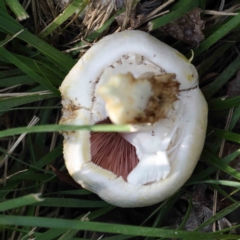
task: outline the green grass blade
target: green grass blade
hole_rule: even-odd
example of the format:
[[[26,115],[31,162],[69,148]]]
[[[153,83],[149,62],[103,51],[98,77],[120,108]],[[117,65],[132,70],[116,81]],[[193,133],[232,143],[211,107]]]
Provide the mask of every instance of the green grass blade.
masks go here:
[[[29,167],[28,171],[12,176],[9,180],[8,178],[8,184],[9,182],[11,186],[12,182],[14,184],[16,181],[19,182],[19,180],[30,180],[28,181],[34,180],[38,180],[43,181],[51,179],[56,176],[53,173],[53,172],[48,171],[48,174],[47,174],[45,169],[42,168],[44,167],[52,162],[58,157],[62,155],[63,150],[61,144],[54,149],[43,157],[39,159],[38,160],[36,163],[29,165]],[[78,191],[82,191],[82,195],[88,190],[75,190]],[[45,174],[37,174],[36,171],[42,172]],[[70,191],[69,195],[70,194],[75,194]],[[26,162],[25,165],[27,165]],[[90,192],[87,193],[90,194]]]
[[[21,32],[16,33],[16,34],[11,36],[7,36],[3,41],[0,41],[0,47],[2,47],[11,41],[24,30],[19,31]],[[1,59],[2,62],[4,59]]]
[[[38,197],[41,195],[37,194],[32,194],[28,195],[21,197],[5,201],[1,203],[0,204],[0,211],[5,211],[16,208],[23,207],[23,206],[35,204],[35,203],[44,201],[45,200]]]
[[[178,228],[176,229],[180,230],[184,228],[189,218],[192,211],[192,198],[190,198],[189,203],[187,210],[187,211],[182,222]]]
[[[235,188],[240,188],[240,184],[239,182],[224,180],[203,180],[205,181],[195,182],[195,184],[202,183],[207,183],[219,185],[227,186]]]
[[[50,240],[57,239],[57,237],[58,237],[65,233],[68,230],[63,229],[65,230],[59,229],[53,229],[55,228],[51,229],[38,236],[37,236],[35,240]]]
[[[161,204],[156,210],[159,210],[157,215],[152,225],[152,227],[156,227],[161,226],[163,220],[166,215],[167,217],[167,215],[172,208],[175,203],[179,198],[182,194],[182,191],[180,190],[171,197],[163,202]],[[156,214],[156,211],[154,211],[149,217],[149,218]],[[146,240],[150,239],[148,238],[146,238]]]
[[[233,42],[229,43],[225,43],[220,45],[220,47],[215,50],[208,58],[201,62],[200,67],[198,73],[199,71],[199,77],[201,78],[208,70],[211,66],[215,64],[222,55],[235,43]]]
[[[239,69],[240,67],[240,56],[239,56],[214,80],[203,92],[205,97],[208,98],[209,98],[221,88]]]
[[[189,185],[191,185],[198,181],[202,181],[201,180],[206,178],[212,174],[212,173],[216,172],[217,168],[214,166],[209,166],[208,168],[192,176],[191,177],[187,182],[186,184]],[[238,150],[234,152],[223,158],[222,161],[227,164],[232,161],[237,157],[240,155],[240,150]]]
[[[202,9],[205,9],[206,3],[207,0],[200,0],[200,5],[198,6]]]
[[[0,82],[0,87],[10,87],[15,85],[26,84],[30,84],[34,83],[34,80],[30,77],[26,75],[22,75],[22,76],[13,77],[5,78],[1,79]]]
[[[60,96],[59,90],[54,87],[51,82],[46,79],[45,79],[38,74],[34,71],[27,65],[25,64],[16,57],[3,47],[1,47],[0,50],[0,55],[1,55],[12,63],[37,82],[45,88],[46,88],[46,90],[52,91],[56,96]]]
[[[240,173],[236,170],[229,166],[225,163],[219,158],[206,149],[204,149],[203,154],[202,154],[205,161],[210,164],[216,167],[216,168],[221,170],[232,176],[232,177],[237,179],[240,180]]]
[[[57,207],[76,208],[100,208],[109,206],[109,204],[103,201],[99,201],[83,200],[79,199],[63,198],[45,198],[43,202],[36,203],[35,205],[40,206]]]
[[[0,225],[9,225],[30,226],[52,228],[64,229],[83,230],[94,231],[108,233],[123,234],[137,236],[161,237],[170,238],[179,238],[199,240],[206,239],[237,239],[240,237],[236,235],[228,235],[218,234],[217,232],[209,234],[209,233],[190,232],[179,230],[171,230],[158,228],[144,227],[133,226],[116,224],[111,224],[95,222],[83,222],[75,220],[70,220],[54,218],[38,217],[12,216],[10,215],[0,215]]]
[[[201,43],[199,47],[193,52],[195,52],[194,55],[197,56],[209,48],[218,41],[225,36],[236,27],[240,24],[240,14],[237,15],[232,17],[231,16],[230,20],[223,24],[211,35]]]
[[[170,13],[167,14],[151,21],[149,23],[149,28],[148,26],[149,31],[155,30],[155,29],[163,26],[170,22],[175,20],[179,18],[183,15],[195,8],[199,6],[200,3],[199,0],[193,0],[195,1],[189,0],[182,0],[177,2],[171,10],[170,8]]]
[[[238,105],[237,109],[236,107],[233,114],[232,119],[230,123],[229,130],[232,130],[238,122],[240,118],[240,105]]]
[[[216,128],[210,127],[209,126],[209,130],[212,130],[214,135],[221,138],[235,142],[240,143],[240,134],[238,134],[228,131]]]
[[[115,208],[116,207],[110,206],[108,207],[102,208],[98,210],[96,210],[87,215],[87,217],[86,218],[86,214],[77,218],[76,220],[79,219],[83,220],[86,219],[91,221],[100,216],[101,216]],[[53,229],[55,228],[51,229],[50,229],[44,233],[40,236],[36,238],[36,240],[40,240],[42,239],[47,240],[51,240],[62,235],[66,233],[66,231],[64,228],[63,230],[59,229]],[[72,230],[66,235],[71,235],[71,233],[75,233],[78,230]],[[70,238],[71,240],[74,238]],[[76,234],[72,235],[74,236]]]
[[[41,38],[45,38],[46,37],[50,34],[57,28],[65,21],[77,11],[80,13],[81,13],[89,2],[89,0],[76,0],[67,6],[67,7],[58,17],[54,19],[54,21],[49,24],[38,36]]]
[[[0,99],[0,112],[3,112],[13,107],[14,107],[25,104],[39,101],[55,97],[55,94],[49,93],[45,93],[47,94],[36,94],[25,96],[13,97],[2,99]]]
[[[38,160],[33,166],[37,168],[42,168],[48,164],[49,164],[55,159],[61,155],[63,151],[63,148],[61,144],[60,144],[50,152],[48,153],[43,157]]]
[[[6,78],[9,77],[15,77],[23,74],[21,70],[17,69],[12,69],[10,70],[0,71],[0,79]]]
[[[38,154],[44,153],[44,144],[47,140],[47,135],[48,133],[44,132],[46,133],[39,133],[35,134],[35,138],[33,142],[33,146],[34,145],[40,146],[38,148]],[[42,125],[47,124],[52,120],[50,120],[52,115],[52,109],[41,109],[38,114],[39,119],[38,125]],[[49,99],[44,102],[44,105],[49,106],[54,106],[55,104],[55,99]]]
[[[4,11],[0,8],[0,23],[1,21],[0,29],[2,29],[12,35],[16,34],[22,30],[25,30],[20,34],[16,37],[24,41],[37,49],[43,54],[51,59],[53,63],[66,73],[68,73],[75,63],[75,61],[67,55],[63,53],[51,46],[47,43],[25,29],[17,22]]]
[[[41,174],[33,173],[35,174],[30,173],[27,171],[13,176],[7,181],[12,182],[18,180],[18,181],[22,180],[33,181],[46,181],[54,177],[55,177],[52,172],[52,174]],[[30,165],[29,167],[31,167]]]
[[[46,79],[47,79],[53,84],[58,87],[59,87],[66,74],[61,71],[50,62],[49,62],[47,58],[43,56],[37,56],[36,59],[31,57],[26,57],[22,55],[16,54],[13,55],[25,64],[29,66],[28,67],[32,68],[32,70],[39,74]]]
[[[10,109],[9,110],[9,111],[22,110],[22,111],[25,110],[31,110],[35,111],[35,110],[50,109],[54,110],[56,109],[60,110],[61,108],[61,106],[45,106],[41,107],[35,106],[37,107],[18,107]]]
[[[235,229],[240,227],[240,224],[237,224],[228,228],[223,228],[223,229],[218,231],[219,233],[223,232],[222,233],[230,232],[234,230]]]
[[[81,189],[79,190],[75,190],[61,191],[48,193],[47,196],[50,195],[58,193],[58,194],[67,195],[77,195],[75,196],[88,195],[93,193],[85,189]],[[45,194],[44,196],[46,196]]]
[[[0,137],[12,136],[15,135],[24,133],[28,133],[49,132],[70,131],[81,130],[85,130],[97,132],[128,132],[132,129],[130,125],[118,125],[104,124],[100,124],[98,125],[83,125],[79,126],[67,125],[47,125],[28,127],[24,127],[14,128],[6,130],[0,131]]]
[[[235,97],[228,99],[224,98],[226,97],[222,98],[214,99],[209,101],[209,110],[215,111],[219,111],[229,109],[233,107],[238,106],[240,105],[240,96]]]
[[[202,181],[201,180],[206,178],[215,172],[216,172],[217,168],[213,166],[208,167],[207,169],[205,169],[202,171],[192,176],[191,177],[186,183],[186,185],[191,185],[198,181]]]
[[[6,7],[4,1],[5,0],[0,0],[0,8],[2,8],[6,13],[7,11]]]
[[[117,235],[113,236],[100,239],[102,240],[127,240],[133,238],[133,236],[127,235]]]
[[[116,208],[115,206],[109,205],[108,206],[94,211],[90,213],[87,217],[90,221],[96,220],[95,219],[100,217]]]
[[[240,149],[237,150],[228,155],[222,159],[225,163],[228,163],[232,161],[237,157],[240,155]]]
[[[19,21],[26,20],[24,19],[29,18],[29,16],[25,10],[21,5],[18,0],[5,0],[6,3],[9,7],[14,13],[17,17]]]
[[[239,203],[240,202],[236,200],[230,196],[230,194],[225,191],[218,185],[214,184],[210,184],[210,188],[212,188],[216,190],[220,195],[229,200],[233,203],[237,203],[235,202]]]

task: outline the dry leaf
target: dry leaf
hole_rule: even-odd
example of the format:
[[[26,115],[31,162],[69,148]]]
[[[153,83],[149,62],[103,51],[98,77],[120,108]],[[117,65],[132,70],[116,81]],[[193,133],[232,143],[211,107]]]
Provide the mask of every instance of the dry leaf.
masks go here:
[[[226,218],[221,218],[223,219],[218,220],[218,226],[219,230],[225,229],[226,228],[230,228],[235,225],[237,224],[233,224],[229,222]],[[236,229],[233,229],[229,231],[231,232],[229,233],[233,234],[237,234]]]
[[[185,226],[185,230],[189,231],[193,231],[195,229],[204,222],[211,217],[212,217],[212,210],[205,206],[200,203],[194,202],[192,206],[192,210],[190,214],[189,218]],[[209,225],[200,230],[202,232],[212,232],[212,227],[213,226]]]
[[[200,18],[201,9],[197,8],[191,11],[178,19],[160,28],[161,31],[170,36],[177,39],[188,43],[194,46],[194,47],[198,47],[199,43],[203,40],[204,40],[204,36],[202,32],[202,28],[203,30],[205,22]]]

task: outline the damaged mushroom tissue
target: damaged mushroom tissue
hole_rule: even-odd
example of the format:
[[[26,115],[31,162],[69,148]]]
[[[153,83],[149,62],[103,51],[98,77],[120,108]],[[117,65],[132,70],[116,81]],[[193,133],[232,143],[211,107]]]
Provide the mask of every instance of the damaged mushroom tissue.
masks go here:
[[[198,86],[198,75],[194,66],[179,52],[145,32],[130,30],[108,35],[92,46],[71,70],[64,80],[60,88],[62,96],[63,114],[60,124],[77,125],[90,125],[106,123],[117,124],[130,124],[132,131],[123,133],[91,132],[86,130],[63,133],[64,137],[64,157],[66,166],[73,179],[83,187],[99,195],[102,199],[111,204],[122,207],[139,207],[151,205],[164,200],[174,194],[190,177],[200,156],[204,143],[207,124],[207,104]]]

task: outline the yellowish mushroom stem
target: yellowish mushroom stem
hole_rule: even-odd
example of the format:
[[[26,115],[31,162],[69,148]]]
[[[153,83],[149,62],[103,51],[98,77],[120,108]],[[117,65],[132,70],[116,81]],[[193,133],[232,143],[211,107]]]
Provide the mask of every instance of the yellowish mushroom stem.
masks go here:
[[[150,73],[148,77],[144,77],[135,79],[131,73],[126,74],[119,74],[111,77],[107,83],[98,88],[98,92],[104,100],[106,104],[106,109],[112,122],[116,124],[127,124],[150,123],[152,124],[165,117],[169,110],[172,106],[173,102],[177,100],[177,96],[179,89],[179,83],[175,79],[175,74],[163,74],[156,76],[154,76]]]

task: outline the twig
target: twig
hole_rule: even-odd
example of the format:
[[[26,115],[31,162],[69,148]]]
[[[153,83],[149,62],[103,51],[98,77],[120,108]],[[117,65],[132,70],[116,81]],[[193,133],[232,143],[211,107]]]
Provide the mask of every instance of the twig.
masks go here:
[[[148,14],[146,18],[149,18],[153,16],[160,11],[175,1],[176,0],[170,0],[165,3],[161,5],[153,11],[152,12]]]
[[[211,10],[204,10],[204,14],[212,15],[221,16],[234,16],[239,14],[237,13],[227,12],[223,12]]]

